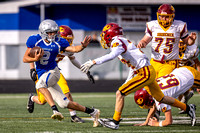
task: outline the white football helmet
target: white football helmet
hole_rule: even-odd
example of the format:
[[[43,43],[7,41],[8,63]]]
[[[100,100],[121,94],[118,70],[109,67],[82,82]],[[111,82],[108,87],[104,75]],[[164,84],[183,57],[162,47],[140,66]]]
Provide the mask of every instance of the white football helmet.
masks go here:
[[[42,21],[39,26],[39,30],[40,34],[43,39],[46,39],[51,42],[56,40],[55,39],[57,36],[58,38],[58,33],[59,29],[57,23],[54,21],[50,19],[48,19],[43,21]],[[56,34],[54,35],[48,35],[48,32],[56,32]]]

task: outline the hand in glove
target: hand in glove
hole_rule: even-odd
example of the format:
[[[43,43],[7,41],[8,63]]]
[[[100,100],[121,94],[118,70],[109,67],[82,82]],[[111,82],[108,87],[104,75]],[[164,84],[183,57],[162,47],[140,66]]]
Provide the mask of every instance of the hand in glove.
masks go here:
[[[93,77],[90,73],[90,71],[89,71],[86,73],[89,80],[90,81],[91,81],[94,85],[95,81]]]
[[[83,73],[88,73],[89,70],[94,64],[92,60],[90,60],[88,61],[83,64],[82,64],[80,68]]]
[[[37,73],[35,68],[31,69],[30,70],[30,76],[31,78],[34,82],[37,81]]]

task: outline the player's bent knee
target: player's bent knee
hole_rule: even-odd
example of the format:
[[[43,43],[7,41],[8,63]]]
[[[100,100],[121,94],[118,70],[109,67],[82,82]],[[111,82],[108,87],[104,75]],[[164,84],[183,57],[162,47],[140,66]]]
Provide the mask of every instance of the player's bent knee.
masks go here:
[[[116,96],[121,96],[122,95],[120,91],[118,91],[120,90],[116,91]]]
[[[60,106],[59,107],[63,108],[67,108],[69,103],[69,100],[67,99],[63,99],[65,100],[62,100],[56,103]]]

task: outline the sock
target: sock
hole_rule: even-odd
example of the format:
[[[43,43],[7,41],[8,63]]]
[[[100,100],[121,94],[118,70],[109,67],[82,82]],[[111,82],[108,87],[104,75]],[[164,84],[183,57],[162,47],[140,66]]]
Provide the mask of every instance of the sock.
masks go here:
[[[34,102],[33,99],[34,96],[32,96],[31,99],[32,102]]]
[[[54,105],[50,108],[54,111],[58,111],[59,112],[56,105]]]
[[[186,104],[181,102],[176,99],[175,100],[174,104],[172,104],[172,106],[180,108],[185,111],[186,111],[186,106],[187,108]]]
[[[113,119],[113,122],[117,125],[118,125],[120,121],[117,121]]]
[[[122,112],[117,112],[116,110],[113,117],[113,121],[114,120],[119,122],[121,117]]]
[[[75,116],[76,115],[76,111],[74,110],[72,111],[70,111],[70,116]]]
[[[95,111],[93,110],[95,109],[91,109],[87,107],[86,106],[85,113],[89,114]]]
[[[186,108],[186,112],[187,114],[190,110],[190,109],[189,105],[185,105],[187,106]]]

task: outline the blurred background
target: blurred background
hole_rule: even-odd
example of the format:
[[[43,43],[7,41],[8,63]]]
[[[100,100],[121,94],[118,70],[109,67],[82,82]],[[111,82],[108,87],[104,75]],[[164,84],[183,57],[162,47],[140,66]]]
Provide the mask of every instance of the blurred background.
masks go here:
[[[32,91],[34,90],[34,84],[31,80],[29,72],[29,65],[22,62],[22,59],[26,49],[26,41],[30,35],[39,33],[38,31],[38,27],[41,21],[45,19],[52,19],[56,21],[58,25],[67,25],[72,28],[75,37],[74,42],[75,45],[79,45],[86,35],[91,35],[94,39],[90,46],[80,53],[75,54],[76,58],[81,64],[91,59],[104,55],[110,51],[102,48],[99,43],[101,30],[108,22],[115,22],[123,27],[126,38],[137,44],[144,35],[146,21],[156,20],[156,12],[159,6],[164,3],[169,3],[173,5],[175,9],[175,19],[187,22],[187,26],[189,33],[193,31],[198,33],[196,43],[197,46],[199,41],[200,21],[199,13],[200,11],[200,0],[192,0],[188,1],[184,0],[108,0],[63,0],[1,0],[0,3],[0,93],[8,92],[12,93]],[[82,91],[97,91],[108,90],[112,91],[117,89],[125,80],[128,74],[129,69],[116,59],[107,63],[97,66],[92,67],[91,72],[96,80],[96,84],[91,86],[97,90],[90,90],[88,89],[91,84],[88,80],[86,75],[84,74],[78,69],[72,65],[68,58],[65,58],[59,65],[61,71],[74,91],[81,86]],[[150,59],[150,44],[144,49],[142,49]]]

